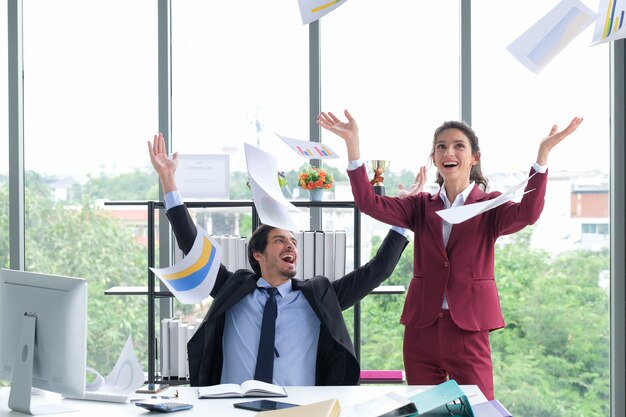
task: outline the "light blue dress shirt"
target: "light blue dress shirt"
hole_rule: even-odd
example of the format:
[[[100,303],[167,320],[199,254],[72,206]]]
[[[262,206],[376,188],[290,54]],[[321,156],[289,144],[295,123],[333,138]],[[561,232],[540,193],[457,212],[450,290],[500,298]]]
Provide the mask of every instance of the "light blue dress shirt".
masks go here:
[[[315,385],[315,374],[320,322],[301,291],[292,289],[292,284],[290,280],[277,287],[280,294],[276,296],[278,311],[276,323],[275,346],[279,356],[275,357],[273,383],[284,386],[308,386]],[[225,330],[223,339],[224,361],[221,379],[222,383],[240,383],[254,377],[258,347],[260,338],[262,316],[265,303],[269,297],[266,291],[255,290],[226,312]],[[258,287],[267,287],[270,285],[261,277],[257,282]]]
[[[301,291],[292,289],[292,282],[289,280],[278,287],[277,303],[278,313],[276,323],[275,346],[279,356],[275,358],[273,384],[285,386],[315,386],[315,375],[320,326],[320,321]],[[254,377],[263,310],[268,297],[267,291],[255,290],[241,300],[226,312],[224,335],[222,342],[224,356],[221,383],[241,383]],[[174,191],[164,195],[165,206],[167,210],[183,203],[179,193]],[[261,277],[257,282],[257,286],[262,287],[271,286]]]

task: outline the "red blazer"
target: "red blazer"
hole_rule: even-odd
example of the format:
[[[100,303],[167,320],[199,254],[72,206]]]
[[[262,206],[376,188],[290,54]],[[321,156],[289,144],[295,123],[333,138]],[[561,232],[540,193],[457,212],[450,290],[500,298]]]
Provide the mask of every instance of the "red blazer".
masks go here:
[[[535,222],[542,213],[548,173],[538,173],[529,180],[525,190],[535,190],[524,195],[520,203],[508,202],[452,227],[447,247],[443,246],[442,219],[435,211],[445,208],[439,194],[422,193],[402,199],[396,197],[380,196],[374,193],[363,167],[348,172],[356,205],[364,213],[385,223],[410,229],[414,231],[414,269],[401,318],[401,324],[415,328],[426,327],[435,321],[442,304],[445,289],[452,319],[462,329],[473,331],[498,329],[505,326],[500,304],[494,274],[494,247],[498,236],[514,233]],[[465,205],[496,198],[501,192],[484,193],[476,185],[470,193]],[[531,168],[531,175],[536,172]]]

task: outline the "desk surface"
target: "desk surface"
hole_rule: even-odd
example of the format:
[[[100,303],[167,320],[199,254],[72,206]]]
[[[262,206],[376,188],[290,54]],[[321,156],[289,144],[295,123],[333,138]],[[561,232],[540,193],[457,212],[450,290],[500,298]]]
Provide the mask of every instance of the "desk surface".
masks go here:
[[[390,392],[394,392],[406,396],[411,396],[430,387],[427,386],[383,385],[385,386],[364,385],[358,386],[296,387],[285,387],[289,397],[273,399],[298,404],[305,404],[335,398],[339,400],[342,408],[371,399],[376,396]],[[255,412],[233,408],[232,403],[253,400],[254,398],[240,399],[197,399],[197,388],[191,387],[173,387],[159,394],[168,396],[178,389],[180,395],[179,401],[194,404],[194,409],[178,412],[173,416],[215,416],[226,417],[230,416],[253,417]],[[76,408],[78,412],[66,413],[57,415],[70,417],[155,416],[163,413],[151,413],[133,404],[122,404],[88,401],[62,399],[51,393],[43,396],[47,402],[58,402],[65,406]],[[0,388],[0,417],[8,417],[25,416],[26,414],[16,412],[9,409],[8,404],[9,388]],[[477,404],[487,400],[476,385],[462,385],[462,389],[466,394],[471,404]],[[35,396],[33,401],[40,401],[39,396]]]

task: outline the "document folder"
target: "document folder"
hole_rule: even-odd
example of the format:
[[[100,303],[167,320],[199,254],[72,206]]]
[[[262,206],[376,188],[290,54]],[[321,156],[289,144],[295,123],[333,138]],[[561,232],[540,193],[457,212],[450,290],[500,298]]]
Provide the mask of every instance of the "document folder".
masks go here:
[[[443,416],[458,415],[470,417],[474,417],[473,411],[465,394],[454,380],[450,380],[413,396],[409,398],[416,406],[417,410],[419,416],[425,415],[430,416]]]

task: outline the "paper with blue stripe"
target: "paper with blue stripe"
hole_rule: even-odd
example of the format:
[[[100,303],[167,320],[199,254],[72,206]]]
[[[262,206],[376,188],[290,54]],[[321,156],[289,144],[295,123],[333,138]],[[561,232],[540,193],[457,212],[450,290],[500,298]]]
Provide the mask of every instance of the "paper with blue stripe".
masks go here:
[[[178,262],[167,268],[150,268],[155,274],[180,302],[184,304],[194,304],[199,303],[208,297],[214,285],[222,258],[222,247],[204,231],[200,226],[196,226],[197,230],[197,235],[192,248],[188,254]]]

